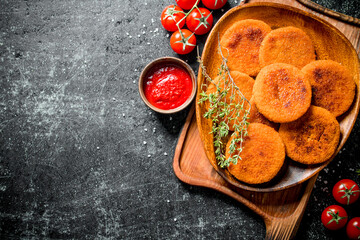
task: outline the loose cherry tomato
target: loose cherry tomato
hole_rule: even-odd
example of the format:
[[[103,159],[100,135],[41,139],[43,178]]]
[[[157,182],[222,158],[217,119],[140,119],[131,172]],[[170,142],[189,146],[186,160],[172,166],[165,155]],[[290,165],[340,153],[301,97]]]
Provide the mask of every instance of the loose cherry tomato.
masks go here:
[[[348,205],[354,203],[359,198],[360,194],[359,186],[352,180],[348,179],[342,179],[335,184],[332,191],[333,196],[337,202]]]
[[[198,0],[176,0],[177,5],[183,9],[188,10],[189,10],[194,6],[197,1]],[[200,3],[200,0],[199,1]]]
[[[196,38],[194,34],[190,31],[186,29],[182,29],[179,31],[174,32],[170,38],[170,43],[171,47],[176,53],[181,54],[187,54],[189,53],[195,48],[196,44]]]
[[[198,35],[202,35],[205,34],[210,31],[211,28],[213,24],[213,17],[211,13],[208,9],[204,8],[199,8],[191,11],[189,15],[186,18],[186,26],[193,32]]]
[[[213,10],[221,8],[226,4],[227,0],[202,0],[203,4],[208,8]]]
[[[327,229],[332,230],[337,230],[345,226],[348,218],[348,216],[344,208],[338,205],[332,205],[324,209],[321,216],[321,220],[323,224]]]
[[[353,217],[348,223],[346,228],[346,232],[349,239],[360,239],[360,217]]]
[[[179,28],[182,28],[184,26],[185,22],[185,14],[182,9],[178,6],[174,5],[170,5],[166,7],[165,7],[161,15],[161,22],[163,27],[167,30],[171,32],[177,31],[178,29],[178,27],[176,25],[179,21]]]

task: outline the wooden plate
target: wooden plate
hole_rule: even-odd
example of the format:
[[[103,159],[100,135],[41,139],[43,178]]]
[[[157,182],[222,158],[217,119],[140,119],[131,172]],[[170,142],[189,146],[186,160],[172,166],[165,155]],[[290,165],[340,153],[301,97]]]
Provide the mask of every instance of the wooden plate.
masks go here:
[[[264,21],[274,29],[279,27],[292,26],[297,27],[305,31],[314,42],[317,59],[330,59],[338,62],[347,67],[354,76],[356,84],[356,95],[353,104],[347,113],[338,118],[340,124],[341,134],[340,142],[336,152],[328,161],[322,164],[310,166],[298,164],[289,159],[286,160],[284,172],[270,183],[263,185],[252,186],[241,182],[234,178],[228,171],[221,168],[216,163],[213,144],[213,136],[209,133],[211,129],[211,121],[202,117],[205,110],[196,103],[196,116],[197,124],[204,147],[206,155],[214,169],[233,186],[250,191],[265,192],[283,190],[303,182],[316,174],[330,162],[343,146],[349,136],[358,114],[359,110],[359,60],[356,52],[352,45],[342,33],[334,27],[325,21],[311,14],[290,6],[273,3],[255,3],[242,6],[236,7],[227,12],[217,23],[213,28],[205,44],[202,56],[203,62],[207,69],[207,73],[213,78],[216,76],[221,59],[217,53],[218,43],[218,37],[222,35],[234,22],[245,19],[256,19]],[[206,82],[199,68],[198,81],[198,89],[196,101],[198,103],[202,84]]]

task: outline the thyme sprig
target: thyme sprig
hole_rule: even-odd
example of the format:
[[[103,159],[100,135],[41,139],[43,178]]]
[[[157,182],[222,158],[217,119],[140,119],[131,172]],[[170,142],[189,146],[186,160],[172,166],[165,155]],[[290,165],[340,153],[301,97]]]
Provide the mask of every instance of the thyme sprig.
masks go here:
[[[212,133],[214,137],[215,156],[218,164],[221,168],[228,167],[231,163],[236,164],[241,158],[240,154],[243,149],[243,143],[247,134],[247,128],[249,124],[248,120],[250,112],[251,105],[248,99],[243,94],[232,78],[227,63],[227,59],[223,53],[219,38],[218,41],[218,52],[221,57],[221,62],[216,79],[213,79],[208,75],[206,68],[198,54],[198,59],[205,81],[205,82],[202,86],[203,91],[200,94],[199,104],[208,102],[209,106],[203,117],[212,120]],[[231,133],[231,140],[229,148],[229,157],[227,160],[225,156],[226,141],[230,133]],[[208,94],[206,90],[210,84],[214,84],[217,90]],[[229,124],[233,124],[234,132],[230,132]],[[249,107],[245,109],[246,102]]]

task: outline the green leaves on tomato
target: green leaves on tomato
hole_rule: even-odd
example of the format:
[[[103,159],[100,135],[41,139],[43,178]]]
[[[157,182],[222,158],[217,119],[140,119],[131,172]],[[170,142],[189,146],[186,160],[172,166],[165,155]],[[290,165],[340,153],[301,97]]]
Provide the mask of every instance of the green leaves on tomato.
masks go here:
[[[208,9],[204,8],[199,8],[192,10],[188,16],[186,18],[186,25],[189,29],[191,31],[198,35],[202,35],[208,33],[212,27],[213,25],[213,18],[212,14]]]
[[[346,212],[344,208],[338,205],[332,205],[326,208],[325,208],[323,212],[322,211],[321,219],[322,223],[327,229],[332,230],[337,230],[345,226],[347,222],[348,218],[347,212]]]
[[[335,184],[332,191],[332,194],[336,201],[340,203],[341,204],[348,205],[353,203],[357,201],[360,195],[360,192],[359,187],[353,180],[347,179],[342,179]]]
[[[193,32],[190,31],[186,29],[181,29],[179,32],[179,30],[173,33],[171,37],[170,38],[170,45],[171,47],[176,53],[181,54],[187,54],[189,53],[195,48],[196,44],[196,38]]]
[[[185,14],[181,8],[179,6],[175,5],[170,5],[166,7],[165,7],[161,15],[161,23],[162,25],[167,31],[174,32],[181,28],[185,25]]]

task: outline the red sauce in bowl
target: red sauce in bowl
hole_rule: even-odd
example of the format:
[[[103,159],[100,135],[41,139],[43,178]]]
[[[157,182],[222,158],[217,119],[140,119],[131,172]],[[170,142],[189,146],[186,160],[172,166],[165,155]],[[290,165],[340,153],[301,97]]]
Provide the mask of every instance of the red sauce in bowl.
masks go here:
[[[150,103],[154,106],[161,109],[165,110],[174,109],[182,105],[191,95],[193,86],[191,77],[189,73],[183,68],[173,64],[164,64],[166,65],[157,66],[149,72],[146,76],[144,80],[144,92],[145,96]]]

